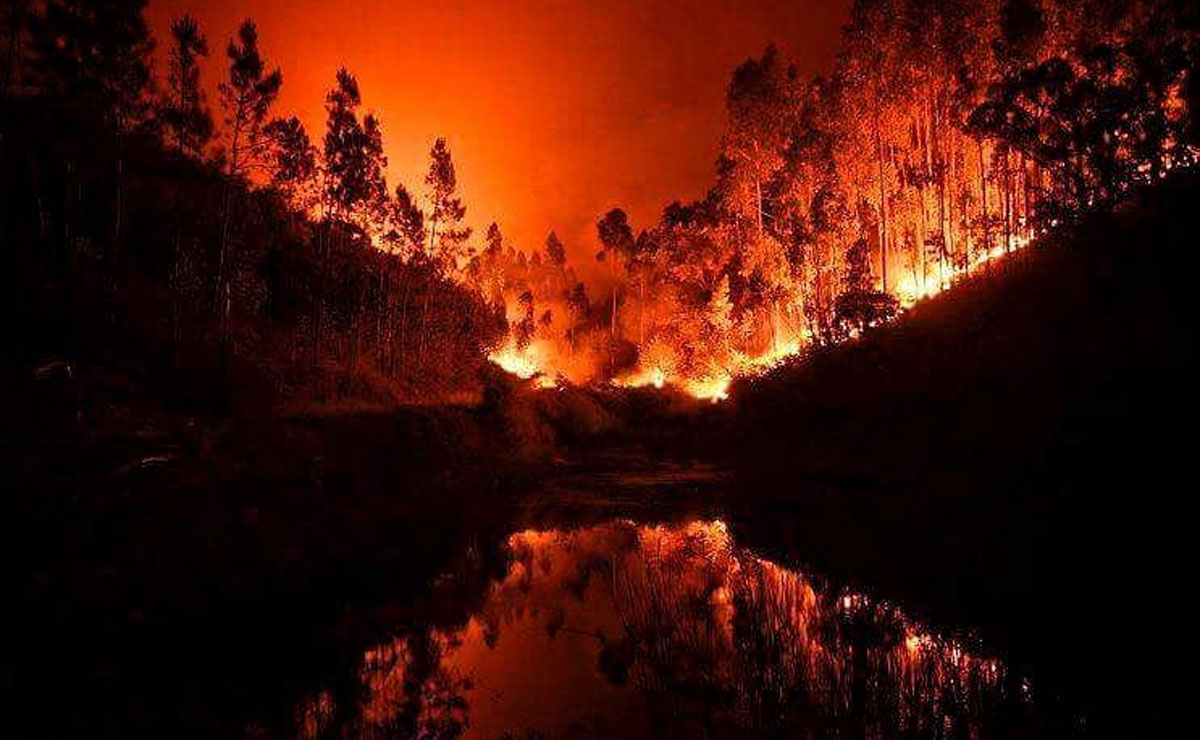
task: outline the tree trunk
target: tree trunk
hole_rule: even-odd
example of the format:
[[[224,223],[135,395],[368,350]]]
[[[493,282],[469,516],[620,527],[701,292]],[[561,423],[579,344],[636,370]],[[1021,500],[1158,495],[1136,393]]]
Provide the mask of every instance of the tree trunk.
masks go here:
[[[1021,195],[1022,193],[1022,214],[1025,223],[1025,227],[1022,231],[1022,236],[1028,239],[1031,234],[1031,228],[1032,222],[1030,208],[1027,161],[1023,152],[1020,157]]]
[[[644,275],[639,278],[639,351],[645,345],[644,327],[645,291],[645,280]]]
[[[880,255],[881,286],[884,293],[888,293],[887,268],[887,215],[885,191],[885,171],[883,146],[878,111],[879,103],[878,82],[876,82],[876,109],[873,118],[873,127],[877,160],[878,180]]]
[[[230,165],[223,195],[221,240],[219,246],[217,280],[215,288],[215,308],[221,323],[221,332],[223,340],[228,320],[228,290],[227,286],[228,254],[232,226],[234,203],[234,180],[238,177],[240,170],[240,141],[244,114],[240,103],[235,113],[232,133],[230,153]]]
[[[756,207],[755,211],[758,236],[759,240],[762,241],[764,234],[763,209],[763,198],[760,178],[756,174],[755,179]]]
[[[979,139],[977,143],[978,161],[980,170],[979,175],[981,191],[981,197],[982,235],[985,259],[990,253],[990,231],[987,189],[987,177],[983,141]]]
[[[916,189],[919,201],[918,218],[918,226],[919,232],[917,242],[919,278],[918,282],[920,295],[924,295],[927,281],[926,253],[927,249],[927,234],[928,230],[924,184]]]
[[[399,366],[402,370],[405,366],[408,333],[407,330],[409,315],[409,310],[412,280],[402,280],[401,291],[400,344]]]
[[[118,260],[121,249],[121,245],[123,226],[124,200],[124,163],[122,151],[121,134],[117,134],[118,152],[116,163],[115,204],[115,211],[113,245],[111,257],[114,263]]]
[[[1003,148],[1004,161],[1002,169],[1004,190],[1003,209],[1005,253],[1011,252],[1012,248],[1011,238],[1012,234],[1012,175],[1010,165],[1010,153],[1007,147]]]
[[[418,362],[424,362],[426,339],[426,332],[430,295],[430,291],[432,287],[432,280],[429,280],[425,283],[419,332],[418,351]]]
[[[932,89],[929,95],[929,112],[931,173],[935,179],[938,191],[938,228],[939,232],[938,275],[938,289],[945,287],[947,280],[948,237],[947,230],[947,210],[945,190],[946,168],[945,163],[944,144],[941,140],[939,105],[937,99],[937,89]]]

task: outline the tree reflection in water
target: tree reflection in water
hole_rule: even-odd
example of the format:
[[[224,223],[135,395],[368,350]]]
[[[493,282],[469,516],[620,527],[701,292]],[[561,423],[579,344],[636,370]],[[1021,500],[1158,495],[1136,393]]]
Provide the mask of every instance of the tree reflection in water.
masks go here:
[[[1007,674],[999,660],[979,656],[959,642],[931,635],[894,605],[821,583],[737,548],[720,520],[647,527],[623,520],[569,531],[524,531],[507,538],[507,571],[487,585],[485,598],[464,626],[411,628],[360,656],[360,687],[348,697],[323,692],[301,706],[298,718],[302,737],[524,738],[541,737],[986,737],[1011,732],[1027,713],[1029,687]]]

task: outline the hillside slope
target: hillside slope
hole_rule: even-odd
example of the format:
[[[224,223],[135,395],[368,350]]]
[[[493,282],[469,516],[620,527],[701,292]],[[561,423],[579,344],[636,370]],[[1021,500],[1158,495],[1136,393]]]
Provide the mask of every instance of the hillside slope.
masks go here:
[[[1180,573],[1194,437],[1196,329],[1190,306],[1197,260],[1191,239],[1200,185],[1181,178],[1142,193],[1116,211],[1095,217],[916,307],[891,327],[735,388],[731,447],[743,490],[738,521],[745,536],[763,548],[780,548],[914,602],[949,624],[974,624],[1032,673],[1043,699],[1062,700],[1061,720],[1105,736],[1162,724],[1171,705],[1156,681],[1174,662],[1171,643],[1188,639],[1172,604]]]

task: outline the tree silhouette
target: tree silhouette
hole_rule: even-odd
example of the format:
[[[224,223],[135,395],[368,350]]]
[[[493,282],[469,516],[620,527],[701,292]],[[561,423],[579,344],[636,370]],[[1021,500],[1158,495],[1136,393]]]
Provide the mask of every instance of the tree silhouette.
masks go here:
[[[887,293],[875,290],[870,270],[870,247],[867,238],[860,238],[851,245],[846,254],[846,273],[844,279],[845,290],[836,299],[835,314],[840,330],[844,333],[852,329],[860,332],[875,324],[892,318],[899,308],[896,299]]]
[[[260,163],[269,143],[262,135],[270,110],[282,86],[282,74],[278,68],[268,73],[258,47],[258,31],[254,22],[247,18],[239,27],[237,39],[228,43],[229,75],[218,87],[222,105],[226,113],[226,172],[228,176],[222,209],[222,225],[217,272],[215,308],[226,330],[231,309],[231,281],[228,268],[230,243],[240,191],[235,181]]]
[[[158,117],[165,130],[167,138],[181,154],[198,158],[213,134],[213,122],[200,85],[200,69],[197,59],[207,57],[209,52],[208,43],[195,18],[185,13],[170,24],[171,41],[167,79],[168,92],[158,112]]]
[[[466,213],[466,208],[458,192],[455,168],[445,139],[439,137],[430,151],[430,165],[425,179],[431,208],[429,220],[429,250],[434,259],[446,269],[457,269],[462,246],[470,236],[471,228],[460,225]]]
[[[783,162],[782,156],[788,131],[792,83],[796,72],[788,67],[776,47],[768,46],[761,59],[749,59],[735,70],[728,90],[726,104],[729,122],[723,149],[730,162],[729,183],[732,188],[731,199],[740,213],[750,217],[760,240],[769,226],[766,220],[768,208],[764,188]]]
[[[609,264],[612,279],[610,337],[615,339],[617,332],[618,288],[617,270],[619,259],[628,259],[632,256],[635,244],[633,234],[628,222],[627,214],[621,208],[613,208],[597,223],[597,232],[602,249],[597,255],[597,260]]]
[[[535,317],[535,299],[531,290],[525,289],[518,297],[518,304],[521,318],[516,324],[514,328],[518,348],[525,348],[533,338],[536,330]]]
[[[41,13],[30,18],[33,47],[32,75],[34,87],[43,94],[59,99],[76,115],[97,115],[114,137],[112,168],[113,175],[112,238],[105,255],[114,261],[121,250],[125,218],[125,137],[137,125],[147,121],[150,108],[150,57],[155,45],[142,16],[146,0],[46,0]]]
[[[567,305],[571,321],[568,333],[571,353],[575,350],[579,330],[586,320],[590,310],[590,304],[584,283],[576,282],[570,290],[567,297]]]
[[[13,234],[15,266],[4,293],[13,306],[26,306],[40,319],[38,345],[66,357],[72,371],[81,362],[147,368],[132,384],[151,376],[189,404],[223,414],[248,403],[265,410],[289,394],[302,404],[348,385],[339,381],[352,376],[401,395],[461,388],[460,371],[469,382],[484,359],[478,348],[495,343],[503,319],[426,262],[414,264],[374,249],[375,226],[396,227],[413,249],[424,250],[423,216],[405,190],[378,212],[363,208],[382,194],[382,150],[378,122],[358,115],[357,152],[333,157],[341,211],[354,221],[331,228],[316,221],[316,205],[324,194],[324,162],[298,117],[272,119],[283,76],[264,62],[253,22],[242,24],[227,48],[228,76],[220,86],[220,146],[211,165],[183,161],[200,156],[212,129],[204,104],[200,69],[207,44],[194,18],[178,17],[165,37],[162,88],[154,91],[148,61],[152,44],[141,16],[144,2],[34,0],[0,4],[1,188],[6,194],[0,219]],[[395,361],[416,323],[407,307],[425,304],[422,320],[434,342],[426,364],[403,369]],[[261,399],[235,399],[250,382]],[[314,334],[312,367],[300,366]],[[364,374],[358,363],[373,356],[378,361]],[[280,371],[269,378],[258,371],[269,365]]]
[[[560,267],[566,264],[566,254],[565,247],[555,232],[551,231],[548,235],[545,242],[545,250],[548,258],[553,265]]]
[[[383,170],[386,165],[379,122],[373,114],[367,114],[360,122],[357,111],[362,102],[359,87],[354,76],[343,68],[337,72],[337,84],[326,97],[327,127],[324,142],[324,159],[326,171],[325,195],[333,213],[346,219],[362,208],[379,207],[386,198]]]
[[[496,222],[492,222],[488,227],[485,234],[485,245],[484,252],[486,256],[493,259],[497,259],[503,254],[504,242],[502,233],[499,226]]]
[[[277,98],[283,82],[282,72],[277,68],[269,72],[258,48],[258,31],[254,22],[248,18],[239,27],[237,39],[229,42],[226,53],[229,60],[229,77],[219,85],[221,103],[226,115],[227,156],[226,171],[233,177],[241,176],[259,164],[264,151],[263,129],[267,122],[271,107]]]
[[[404,185],[400,184],[396,187],[394,197],[389,204],[390,210],[388,241],[400,254],[410,257],[423,253],[426,236],[425,214],[416,203]]]
[[[317,152],[303,124],[297,116],[272,120],[264,127],[263,132],[270,145],[269,155],[271,160],[272,182],[302,207],[309,205],[302,194],[315,177],[317,169]]]

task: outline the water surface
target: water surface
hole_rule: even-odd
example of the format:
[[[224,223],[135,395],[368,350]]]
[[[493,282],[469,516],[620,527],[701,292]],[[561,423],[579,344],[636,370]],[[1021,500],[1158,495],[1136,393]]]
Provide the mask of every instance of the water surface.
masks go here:
[[[775,737],[987,737],[1019,722],[1032,692],[1028,684],[1008,674],[1003,663],[966,641],[934,635],[899,607],[794,568],[783,567],[738,546],[722,520],[698,517],[670,524],[647,525],[619,518],[588,526],[521,530],[502,540],[495,564],[481,551],[466,552],[458,566],[440,577],[423,605],[396,625],[390,636],[351,656],[353,681],[311,692],[295,709],[296,737],[549,738]]]

